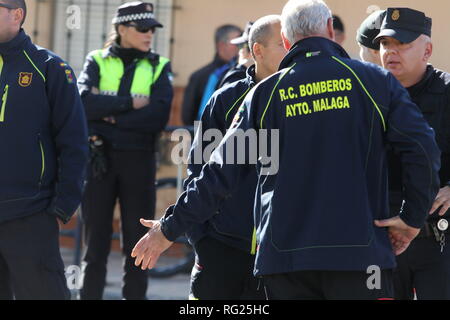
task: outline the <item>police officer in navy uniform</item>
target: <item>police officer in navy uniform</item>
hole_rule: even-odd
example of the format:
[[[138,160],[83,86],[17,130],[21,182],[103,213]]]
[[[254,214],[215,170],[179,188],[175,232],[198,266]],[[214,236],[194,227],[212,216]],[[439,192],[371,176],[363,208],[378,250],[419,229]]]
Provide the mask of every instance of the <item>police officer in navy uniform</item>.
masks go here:
[[[245,167],[239,165],[235,158],[227,159],[237,136],[251,129],[271,135],[279,135],[279,142],[266,143],[267,150],[276,154],[279,146],[278,166],[272,164],[261,154],[257,166],[259,179],[255,207],[258,246],[254,271],[256,276],[262,276],[268,299],[374,299],[393,298],[392,270],[395,266],[395,255],[404,251],[422,227],[439,187],[439,150],[434,139],[433,130],[429,127],[416,105],[411,102],[408,93],[390,73],[372,64],[351,60],[342,47],[335,43],[331,12],[324,2],[319,0],[290,0],[284,7],[282,15],[282,36],[285,47],[291,49],[280,65],[280,71],[257,85],[247,96],[229,131],[204,168],[199,177],[190,183],[171,212],[160,220],[148,223],[150,230],[135,247],[132,254],[136,259],[135,263],[143,268],[152,267],[162,251],[169,247],[174,239],[188,228],[191,222],[210,218],[246,173]],[[400,155],[405,175],[405,210],[395,217],[389,217],[386,160],[386,145],[388,141]],[[376,265],[380,286],[368,286],[369,272]],[[251,156],[246,148],[236,153]],[[258,140],[259,146],[264,146],[265,138]]]
[[[121,217],[121,243],[124,255],[123,298],[128,299],[145,299],[147,287],[147,274],[134,266],[130,254],[133,245],[145,232],[145,228],[139,224],[139,218],[143,216],[150,218],[154,216],[156,198],[155,183],[155,145],[158,135],[168,122],[173,92],[171,81],[171,69],[169,60],[154,53],[150,49],[155,30],[163,26],[155,19],[152,4],[137,1],[123,4],[119,7],[113,20],[114,30],[111,40],[103,50],[96,50],[89,54],[79,81],[79,87],[87,115],[91,140],[91,161],[83,204],[86,244],[84,285],[81,294],[81,299],[101,299],[105,284],[107,260],[111,245],[113,213],[117,199],[119,200]]]
[[[59,221],[67,223],[80,204],[88,153],[86,120],[72,69],[61,59],[46,49],[34,45],[21,27],[26,17],[26,5],[24,0],[0,0],[0,148],[2,155],[0,159],[0,299],[53,300],[71,298],[64,273],[64,267],[59,248]]]
[[[418,299],[450,299],[450,250],[448,246],[449,231],[448,226],[450,197],[450,74],[435,68],[428,63],[433,49],[431,38],[432,20],[422,12],[407,8],[389,8],[379,34],[376,39],[376,43],[381,43],[381,51],[383,66],[391,72],[408,91],[412,99],[419,107],[423,115],[435,132],[437,143],[441,151],[441,168],[439,172],[441,188],[434,204],[430,211],[430,215],[419,235],[412,243],[406,252],[397,257],[398,267],[395,273],[395,290],[397,299],[413,299],[415,290]],[[390,197],[392,214],[396,215],[401,210],[403,200],[407,200],[405,192],[406,188],[405,183],[409,178],[404,172],[397,154],[391,153],[389,162],[390,180]],[[403,205],[403,211],[408,210]]]
[[[256,251],[256,231],[254,227],[253,208],[257,182],[256,170],[254,168],[242,181],[239,186],[220,207],[216,215],[202,224],[194,224],[186,234],[196,253],[196,262],[191,275],[190,297],[202,300],[257,299],[264,299],[262,286],[258,286],[258,282],[252,273]],[[246,95],[256,84],[277,71],[279,64],[286,53],[281,41],[280,30],[280,18],[277,14],[259,18],[248,32],[247,42],[256,63],[247,69],[246,78],[229,84],[214,93],[207,105],[201,119],[201,126],[197,129],[190,155],[188,169],[189,177],[184,181],[185,187],[200,174],[203,166],[209,158],[203,158],[210,142],[202,137],[212,130],[218,130],[225,135]]]

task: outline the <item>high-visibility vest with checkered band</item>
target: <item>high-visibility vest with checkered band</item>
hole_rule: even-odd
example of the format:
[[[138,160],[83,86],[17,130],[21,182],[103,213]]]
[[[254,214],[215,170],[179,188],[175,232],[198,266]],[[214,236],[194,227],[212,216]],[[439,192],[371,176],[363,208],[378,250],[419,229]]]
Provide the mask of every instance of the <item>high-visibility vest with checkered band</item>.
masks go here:
[[[110,56],[104,57],[105,50],[97,50],[92,53],[92,55],[99,67],[99,86],[100,94],[116,96],[118,93],[120,85],[124,72],[124,66],[122,60],[118,57],[114,57]],[[133,98],[144,97],[150,97],[152,86],[159,78],[165,66],[170,60],[160,56],[159,62],[154,68],[148,59],[140,59],[136,66],[135,72],[130,91],[130,93]]]

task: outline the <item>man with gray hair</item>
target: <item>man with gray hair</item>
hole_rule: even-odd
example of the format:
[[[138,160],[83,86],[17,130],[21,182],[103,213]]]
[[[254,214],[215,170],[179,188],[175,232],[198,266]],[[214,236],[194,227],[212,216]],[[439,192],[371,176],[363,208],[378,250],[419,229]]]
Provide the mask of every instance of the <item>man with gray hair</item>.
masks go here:
[[[331,12],[322,0],[290,0],[282,11],[282,36],[285,47],[290,50],[280,65],[280,71],[257,85],[247,96],[230,130],[196,180],[192,181],[169,215],[157,222],[153,222],[150,231],[132,251],[138,265],[151,268],[157,258],[183,230],[190,218],[198,211],[214,212],[234,187],[241,182],[245,171],[242,166],[225,163],[227,147],[239,130],[264,129],[279,133],[279,171],[267,172],[262,161],[257,165],[258,187],[255,208],[257,235],[257,250],[254,273],[262,277],[268,299],[385,299],[393,297],[392,270],[395,266],[395,255],[404,251],[423,225],[439,186],[438,170],[440,162],[433,131],[424,120],[416,105],[412,103],[407,92],[390,73],[374,65],[351,60],[346,52],[335,42]],[[388,142],[401,157],[405,179],[405,210],[396,217],[389,218],[385,150]]]
[[[234,25],[227,25],[219,26],[216,30],[214,37],[216,53],[212,62],[196,71],[190,76],[189,81],[184,94],[182,109],[182,119],[185,125],[190,126],[194,121],[199,119],[207,102],[214,92],[216,86],[225,72],[235,63],[235,59],[238,53],[238,47],[229,41],[239,36],[243,32],[240,28]]]
[[[248,39],[251,28],[254,22],[248,22],[246,26],[243,34],[239,37],[231,40],[230,43],[238,46],[239,50],[237,64],[229,69],[225,74],[218,85],[217,84],[216,90],[221,88],[228,84],[241,80],[246,78],[246,72],[249,67],[254,64],[254,61],[251,54],[250,49],[248,45]]]

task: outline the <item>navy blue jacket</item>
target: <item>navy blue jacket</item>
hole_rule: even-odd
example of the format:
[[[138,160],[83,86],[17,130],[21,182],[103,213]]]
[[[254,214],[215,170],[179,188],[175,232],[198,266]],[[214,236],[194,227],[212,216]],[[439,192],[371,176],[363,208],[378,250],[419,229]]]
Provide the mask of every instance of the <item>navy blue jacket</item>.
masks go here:
[[[0,44],[0,54],[3,60],[3,66],[0,77],[0,93],[2,97],[0,120],[0,148],[2,152],[0,159],[0,222],[19,218],[46,210],[58,216],[62,221],[67,222],[80,204],[88,151],[86,121],[81,100],[77,88],[75,77],[71,68],[58,57],[47,50],[33,45],[29,37],[22,31],[10,42]]]
[[[229,70],[226,73],[223,78],[220,82],[217,87],[217,89],[221,88],[227,85],[232,83],[246,78],[247,74],[247,69],[248,69],[245,65],[237,64]]]
[[[429,127],[416,105],[412,103],[408,93],[390,73],[374,65],[352,60],[339,45],[325,38],[313,37],[298,42],[281,63],[280,72],[260,83],[249,93],[232,128],[214,153],[198,179],[192,181],[173,209],[173,214],[162,219],[162,231],[169,240],[186,230],[190,225],[214,211],[239,182],[244,170],[242,166],[225,163],[227,145],[241,129],[279,129],[279,171],[262,174],[262,165],[258,164],[259,180],[255,217],[258,228],[258,248],[255,265],[255,275],[264,275],[305,270],[345,270],[366,271],[369,266],[376,265],[383,269],[395,267],[395,259],[386,228],[376,228],[373,220],[389,218],[386,158],[386,143],[390,144],[401,156],[405,177],[405,211],[399,215],[408,225],[418,228],[422,227],[439,187],[440,153],[435,141],[433,130]]]
[[[115,150],[153,150],[158,135],[165,127],[169,119],[173,94],[170,62],[166,65],[157,81],[153,84],[150,104],[139,110],[133,109],[130,90],[137,62],[135,61],[126,66],[119,89],[118,96],[111,96],[91,93],[92,87],[99,88],[100,76],[99,67],[92,55],[88,54],[83,71],[80,76],[78,83],[79,88],[89,124],[89,133],[102,136],[107,143]],[[160,59],[158,55],[150,52],[145,58],[151,60]],[[113,124],[102,119],[114,116],[116,123]],[[106,52],[106,56],[117,56],[110,48]]]
[[[253,211],[257,181],[256,169],[254,165],[252,170],[248,170],[248,174],[244,177],[239,186],[222,204],[213,217],[204,223],[193,226],[187,233],[189,241],[194,244],[206,235],[210,236],[231,246],[249,253],[254,252],[255,248],[252,245],[254,230]],[[188,170],[188,177],[184,183],[185,189],[192,180],[200,175],[204,163],[203,153],[211,142],[201,137],[209,129],[218,129],[224,136],[246,95],[255,84],[255,67],[253,66],[248,69],[245,79],[230,84],[215,92],[209,101],[203,113],[201,120],[201,126],[197,129],[194,141],[190,152]],[[218,144],[221,140],[212,142]]]

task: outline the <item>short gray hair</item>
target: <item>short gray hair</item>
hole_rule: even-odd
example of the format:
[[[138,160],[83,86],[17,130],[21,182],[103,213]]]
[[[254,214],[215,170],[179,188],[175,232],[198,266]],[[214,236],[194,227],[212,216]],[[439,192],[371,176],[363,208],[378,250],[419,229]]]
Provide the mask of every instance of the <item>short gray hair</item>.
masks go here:
[[[249,33],[249,38],[248,43],[249,49],[253,57],[256,58],[253,51],[253,47],[255,43],[260,43],[264,45],[266,44],[267,38],[271,35],[272,31],[272,25],[276,23],[281,23],[281,15],[269,15],[261,18],[256,21],[252,26]]]
[[[293,44],[300,38],[321,34],[327,31],[326,30],[328,20],[333,17],[331,11],[324,1],[320,0],[289,0],[287,4],[284,6],[281,17],[282,32],[287,39]]]
[[[236,32],[240,34],[242,33],[242,30],[237,26],[229,24],[225,25],[223,25],[217,28],[215,32],[214,38],[216,46],[219,42],[224,42],[228,43],[231,39],[228,38],[229,34],[233,32]]]

